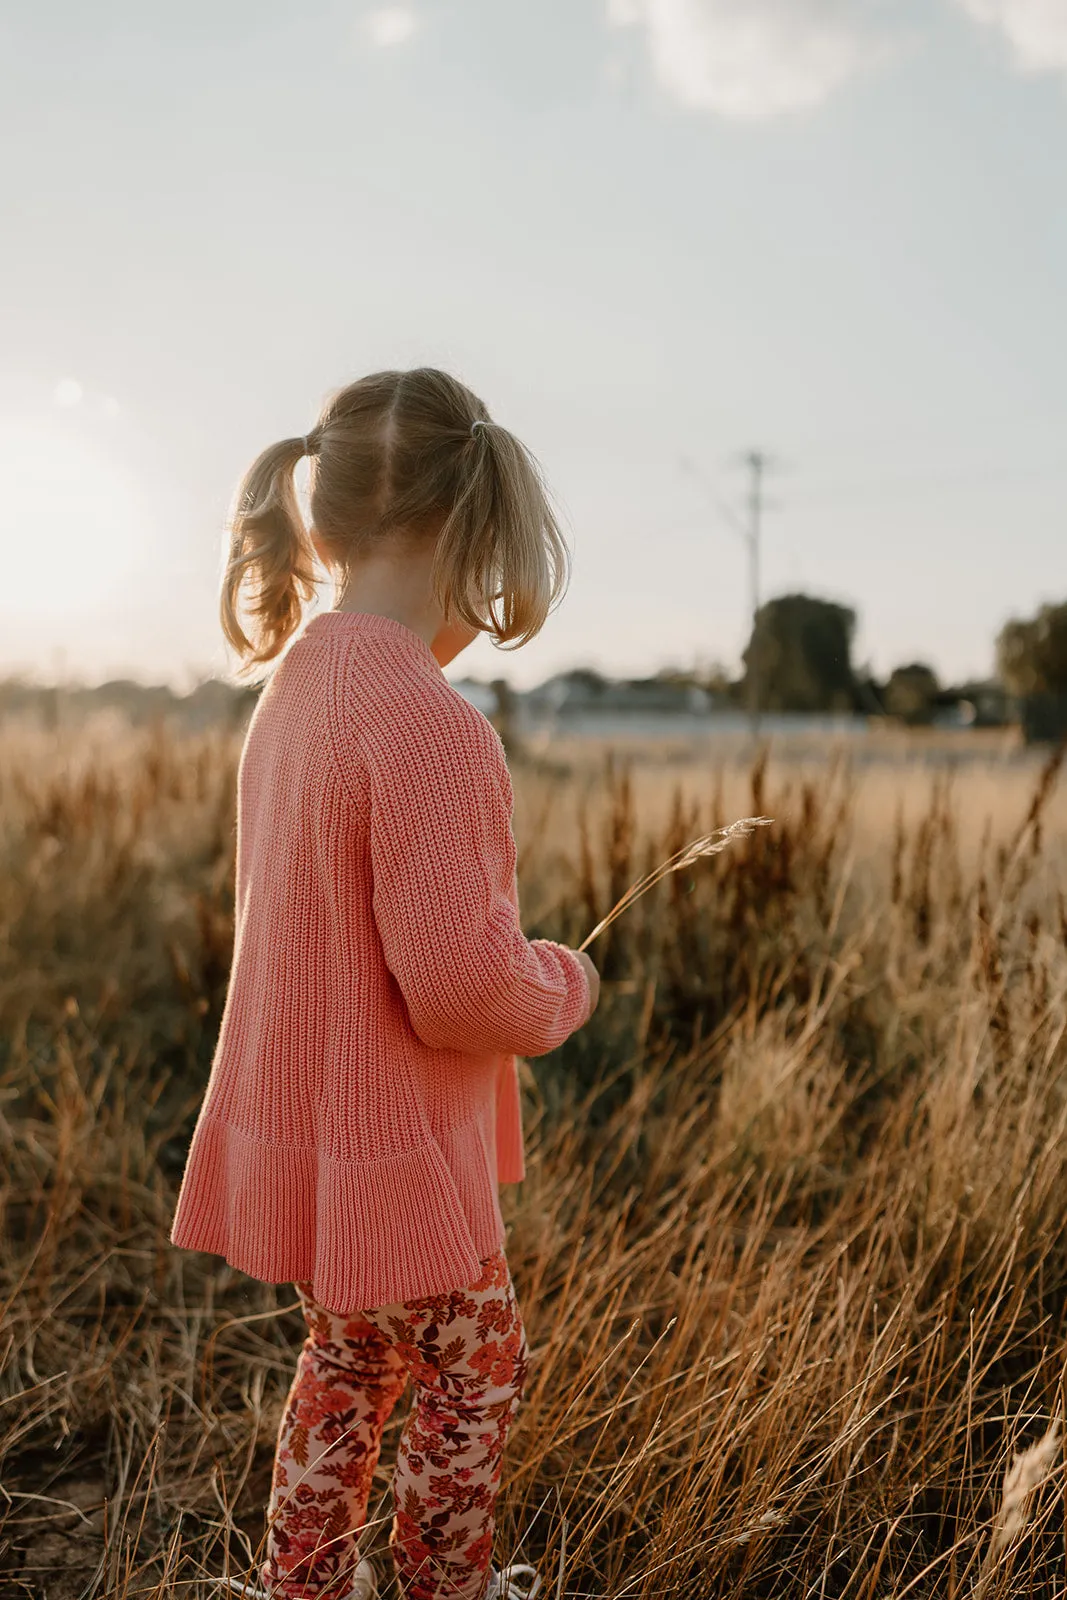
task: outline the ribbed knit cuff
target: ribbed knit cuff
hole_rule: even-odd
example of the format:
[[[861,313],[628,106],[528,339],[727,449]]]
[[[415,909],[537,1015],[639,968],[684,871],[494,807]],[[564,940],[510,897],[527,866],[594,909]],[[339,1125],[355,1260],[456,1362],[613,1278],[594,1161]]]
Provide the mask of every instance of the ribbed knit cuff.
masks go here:
[[[553,1044],[547,1045],[546,1049],[555,1048],[586,1022],[591,1014],[589,988],[584,968],[575,951],[569,947],[549,939],[530,940],[532,947],[553,952],[566,983],[566,993],[557,1015],[555,1032],[558,1036]]]

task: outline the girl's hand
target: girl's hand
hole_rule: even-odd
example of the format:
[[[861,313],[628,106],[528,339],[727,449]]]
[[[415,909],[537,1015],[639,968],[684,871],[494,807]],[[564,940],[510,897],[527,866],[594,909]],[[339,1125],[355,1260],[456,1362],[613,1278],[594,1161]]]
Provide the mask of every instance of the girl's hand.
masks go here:
[[[588,954],[583,951],[576,951],[585,971],[590,997],[590,1009],[586,1020],[588,1021],[596,1009],[599,1000],[600,988],[600,977],[597,969]]]

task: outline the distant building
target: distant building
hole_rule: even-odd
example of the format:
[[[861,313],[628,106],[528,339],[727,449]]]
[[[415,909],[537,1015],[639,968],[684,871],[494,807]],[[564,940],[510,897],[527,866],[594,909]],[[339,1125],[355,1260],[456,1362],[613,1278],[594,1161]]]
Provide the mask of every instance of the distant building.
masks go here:
[[[937,698],[938,714],[936,720],[942,724],[949,721],[961,726],[980,727],[1005,727],[1015,720],[1012,699],[999,681],[993,679],[967,682],[941,691]]]
[[[523,694],[522,703],[524,708],[539,714],[553,714],[565,710],[585,710],[599,708],[608,683],[599,673],[585,669],[573,669],[553,676]]]
[[[521,696],[523,707],[535,714],[561,715],[591,713],[619,713],[704,714],[713,708],[716,700],[708,691],[694,684],[661,677],[609,680],[587,668],[558,674]]]

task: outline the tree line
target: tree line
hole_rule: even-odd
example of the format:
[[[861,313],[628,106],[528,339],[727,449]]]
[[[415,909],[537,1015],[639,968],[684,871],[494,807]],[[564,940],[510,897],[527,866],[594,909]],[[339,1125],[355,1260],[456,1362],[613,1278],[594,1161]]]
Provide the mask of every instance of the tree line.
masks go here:
[[[852,651],[858,615],[852,608],[815,596],[795,592],[769,600],[757,611],[744,657],[742,679],[733,682],[720,672],[710,674],[708,684],[729,699],[770,712],[878,711],[915,723],[930,722],[946,699],[963,697],[941,685],[933,667],[922,661],[901,664],[883,680],[853,666]],[[1061,715],[1067,732],[1067,602],[1043,605],[1032,618],[1008,620],[995,641],[995,675],[991,683],[1000,687],[1006,698],[1037,706],[1054,717]]]

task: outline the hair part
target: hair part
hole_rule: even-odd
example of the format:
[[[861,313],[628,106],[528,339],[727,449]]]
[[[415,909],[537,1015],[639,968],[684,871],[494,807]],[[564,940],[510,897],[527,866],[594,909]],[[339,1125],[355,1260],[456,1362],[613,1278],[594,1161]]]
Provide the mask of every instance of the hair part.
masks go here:
[[[307,437],[287,439],[260,454],[241,484],[231,525],[230,551],[222,586],[221,615],[224,632],[248,669],[276,658],[298,627],[315,585],[314,552],[297,503],[292,471],[305,450],[311,455],[310,511],[316,535],[334,563],[345,572],[381,542],[436,540],[431,575],[433,596],[447,619],[490,634],[498,645],[516,647],[535,636],[566,589],[570,556],[536,459],[512,433],[490,419],[484,403],[458,380],[434,368],[372,373],[334,394]],[[250,585],[250,635],[237,617],[244,586]]]

